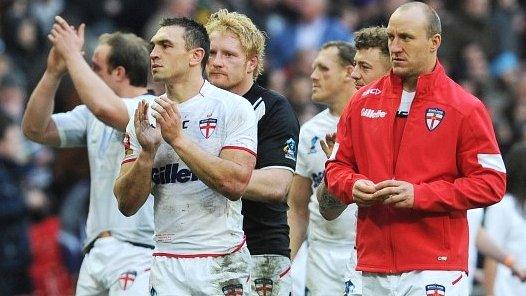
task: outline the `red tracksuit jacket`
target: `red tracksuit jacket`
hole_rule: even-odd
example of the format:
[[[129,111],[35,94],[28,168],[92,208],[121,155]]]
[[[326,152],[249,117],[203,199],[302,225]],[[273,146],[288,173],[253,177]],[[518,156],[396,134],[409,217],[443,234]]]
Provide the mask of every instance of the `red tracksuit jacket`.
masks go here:
[[[352,190],[355,180],[368,179],[376,183],[390,179],[407,181],[414,185],[414,205],[412,209],[401,209],[381,204],[369,207],[360,207],[358,213],[357,239],[358,270],[379,273],[398,273],[416,270],[467,270],[468,250],[468,228],[466,216],[466,209],[488,206],[500,201],[505,191],[506,178],[504,164],[498,148],[490,118],[482,102],[464,90],[447,76],[438,60],[434,72],[418,77],[416,92],[402,136],[398,155],[393,155],[393,127],[402,92],[402,80],[391,73],[358,91],[344,111],[338,125],[336,150],[326,165],[326,183],[329,192],[346,204],[353,203]]]

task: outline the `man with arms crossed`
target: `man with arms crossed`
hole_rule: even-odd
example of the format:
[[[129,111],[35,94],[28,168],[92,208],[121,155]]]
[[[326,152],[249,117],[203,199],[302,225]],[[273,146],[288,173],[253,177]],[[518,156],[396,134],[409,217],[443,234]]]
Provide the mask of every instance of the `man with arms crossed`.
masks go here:
[[[298,141],[299,125],[291,106],[283,96],[259,86],[255,81],[263,70],[264,60],[265,36],[244,14],[220,10],[212,15],[206,27],[210,35],[211,51],[207,67],[208,78],[213,85],[243,96],[253,105],[258,121],[258,152],[256,166],[243,197],[242,207],[244,230],[247,237],[247,245],[252,256],[253,265],[251,277],[253,292],[259,295],[290,295],[290,253],[285,199],[291,181],[296,159],[296,145]]]
[[[314,62],[311,76],[313,87],[312,97],[315,102],[324,104],[329,107],[301,126],[298,159],[295,173],[289,195],[289,202],[290,206],[289,219],[292,255],[294,259],[305,238],[308,226],[309,232],[307,237],[308,243],[307,275],[306,284],[309,294],[316,295],[341,295],[344,289],[344,277],[345,265],[354,246],[355,219],[354,214],[356,208],[349,207],[341,217],[334,221],[328,222],[319,215],[318,204],[312,194],[323,179],[326,157],[321,148],[319,141],[324,138],[326,134],[335,132],[337,122],[339,116],[350,98],[355,91],[355,87],[351,75],[353,69],[355,50],[351,44],[343,41],[333,41],[323,45]]]
[[[155,249],[150,277],[150,295],[249,295],[250,258],[242,229],[241,196],[245,190],[256,162],[257,134],[256,118],[251,105],[243,98],[212,85],[203,78],[202,74],[209,55],[210,43],[206,29],[195,21],[185,18],[170,18],[162,21],[159,29],[151,40],[153,48],[150,54],[153,79],[165,83],[167,94],[155,99],[141,102],[127,128],[126,153],[114,190],[121,212],[128,216],[135,214],[143,205],[151,191],[155,197]],[[150,120],[150,111],[155,120]]]
[[[392,65],[391,73],[357,92],[344,112],[338,125],[337,142],[330,160],[326,163],[326,184],[329,192],[346,204],[355,203],[359,206],[357,236],[358,270],[363,271],[363,295],[424,295],[428,294],[467,295],[466,273],[467,269],[468,244],[467,209],[486,206],[498,202],[505,191],[505,169],[495,138],[490,119],[482,103],[447,77],[436,56],[441,40],[441,26],[437,13],[427,5],[419,2],[410,2],[399,7],[391,16],[388,27],[389,47]]]
[[[49,54],[46,72],[30,97],[22,124],[25,135],[36,142],[57,147],[70,147],[87,146],[90,165],[91,184],[85,253],[78,280],[76,295],[144,295],[148,290],[148,281],[153,245],[153,204],[151,200],[135,217],[126,217],[118,212],[117,203],[113,195],[113,183],[118,174],[119,164],[124,157],[122,146],[123,132],[127,121],[140,99],[148,97],[146,88],[148,68],[148,51],[146,42],[133,34],[114,33],[102,35],[92,59],[93,72],[82,56],[84,24],[80,26],[77,34],[62,18],[58,17],[49,38],[54,45]],[[52,114],[54,106],[53,99],[62,76],[68,71],[84,104],[66,113]],[[120,106],[115,113],[110,107],[115,105]]]

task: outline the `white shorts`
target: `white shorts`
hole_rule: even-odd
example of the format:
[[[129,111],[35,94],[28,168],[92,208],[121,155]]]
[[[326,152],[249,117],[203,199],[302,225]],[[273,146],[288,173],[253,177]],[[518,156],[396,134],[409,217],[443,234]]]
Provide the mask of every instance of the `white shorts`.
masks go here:
[[[152,249],[135,246],[127,242],[120,241],[113,237],[104,237],[96,240],[92,249],[85,256],[81,266],[76,289],[76,296],[83,296],[106,295],[127,295],[131,296],[140,295],[148,295],[148,282],[152,258]]]
[[[154,254],[150,278],[150,295],[155,296],[191,296],[196,295],[219,296],[246,296],[250,295],[250,275],[251,257],[245,244],[240,249],[229,254],[213,257],[185,257],[167,254],[161,255]]]
[[[347,261],[345,275],[345,291],[344,296],[358,295],[362,295],[362,272],[355,269],[357,264],[357,253],[354,249]]]
[[[437,296],[467,296],[469,292],[467,277],[466,273],[462,271],[427,271],[415,271],[394,275],[386,275],[374,273],[363,272],[362,276],[363,284],[363,296],[377,296],[381,295],[400,296],[424,296],[428,295]]]
[[[289,296],[291,292],[291,275],[290,277],[291,262],[289,258],[279,255],[252,255],[251,284],[252,294],[256,296]]]
[[[351,247],[343,247],[319,243],[310,243],[308,247],[307,274],[306,284],[308,292],[308,295],[344,295],[346,286],[345,282],[348,280],[345,276],[347,268],[347,264],[352,253]]]
[[[291,265],[292,292],[292,296],[305,296],[306,278],[306,272],[307,264],[308,250],[307,241],[304,241],[301,246],[296,255]]]

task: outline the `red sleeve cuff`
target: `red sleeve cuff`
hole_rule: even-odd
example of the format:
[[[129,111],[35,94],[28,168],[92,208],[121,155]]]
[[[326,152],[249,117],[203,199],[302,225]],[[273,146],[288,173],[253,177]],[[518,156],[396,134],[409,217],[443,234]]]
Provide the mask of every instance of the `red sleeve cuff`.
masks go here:
[[[242,150],[248,152],[256,157],[257,157],[257,156],[256,152],[255,152],[248,148],[239,146],[226,146],[222,147],[222,150],[225,149],[233,149]]]

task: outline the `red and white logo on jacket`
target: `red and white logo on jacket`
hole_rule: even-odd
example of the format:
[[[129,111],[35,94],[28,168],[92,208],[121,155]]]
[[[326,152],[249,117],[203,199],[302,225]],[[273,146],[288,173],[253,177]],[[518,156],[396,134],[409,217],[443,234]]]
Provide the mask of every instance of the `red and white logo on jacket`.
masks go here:
[[[443,119],[445,115],[445,111],[441,109],[437,108],[428,108],[426,111],[426,117],[425,115],[426,120],[426,124],[429,131],[434,131],[432,130],[436,129]]]

